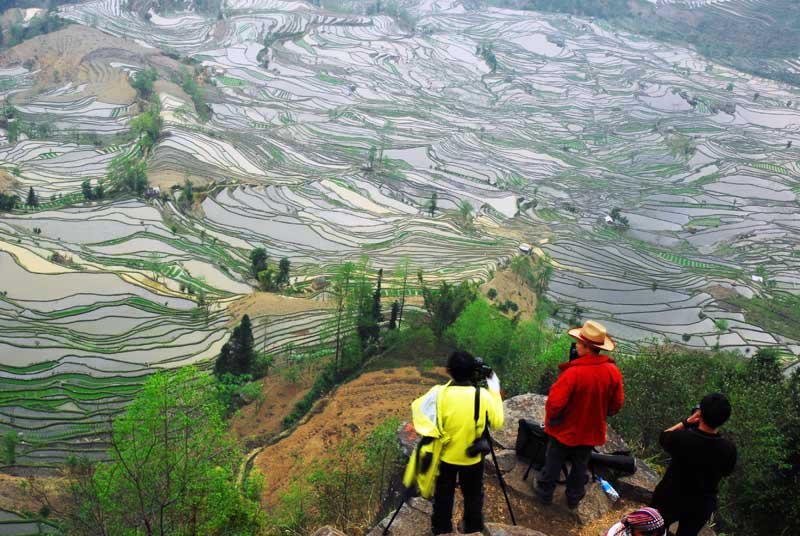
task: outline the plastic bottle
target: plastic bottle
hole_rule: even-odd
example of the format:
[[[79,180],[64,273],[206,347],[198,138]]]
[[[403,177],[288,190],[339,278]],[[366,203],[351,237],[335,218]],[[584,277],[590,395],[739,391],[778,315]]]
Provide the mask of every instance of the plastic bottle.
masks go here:
[[[616,502],[620,498],[618,492],[612,487],[610,483],[605,480],[601,477],[598,477],[598,480],[604,492],[608,495],[612,502]]]

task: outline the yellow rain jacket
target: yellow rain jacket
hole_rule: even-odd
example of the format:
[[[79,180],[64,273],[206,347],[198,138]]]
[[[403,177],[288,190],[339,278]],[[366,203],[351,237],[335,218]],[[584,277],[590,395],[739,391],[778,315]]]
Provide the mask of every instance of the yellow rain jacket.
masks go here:
[[[471,386],[454,386],[449,383],[435,386],[424,395],[412,402],[412,414],[415,431],[422,436],[422,440],[412,453],[405,471],[403,482],[407,489],[416,484],[423,498],[429,499],[433,496],[441,460],[456,465],[473,465],[481,460],[481,456],[467,457],[466,450],[482,432],[488,415],[490,427],[495,430],[503,426],[503,409],[501,395],[482,388],[480,394],[480,413],[477,426],[474,417],[475,388]]]

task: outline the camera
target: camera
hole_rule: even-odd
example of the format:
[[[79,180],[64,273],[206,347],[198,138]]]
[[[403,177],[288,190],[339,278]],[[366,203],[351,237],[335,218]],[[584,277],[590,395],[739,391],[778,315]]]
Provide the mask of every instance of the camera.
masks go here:
[[[493,373],[492,368],[484,363],[483,359],[479,357],[475,357],[475,363],[474,368],[472,374],[472,382],[476,384],[485,379],[488,379]]]
[[[579,357],[577,351],[576,342],[572,342],[569,352],[569,361],[573,361]]]
[[[466,452],[468,456],[473,457],[480,455],[484,456],[490,453],[491,447],[489,443],[489,439],[483,436],[474,441],[467,449]]]

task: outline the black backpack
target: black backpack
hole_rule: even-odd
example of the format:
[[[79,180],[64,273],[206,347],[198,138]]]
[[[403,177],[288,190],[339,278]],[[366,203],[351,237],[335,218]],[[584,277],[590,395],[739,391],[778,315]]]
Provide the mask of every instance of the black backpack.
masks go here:
[[[518,456],[529,460],[530,464],[523,478],[526,481],[531,468],[535,467],[538,470],[544,466],[546,450],[548,441],[548,436],[545,432],[543,424],[525,419],[519,419],[518,428],[518,432],[515,447],[515,451]]]

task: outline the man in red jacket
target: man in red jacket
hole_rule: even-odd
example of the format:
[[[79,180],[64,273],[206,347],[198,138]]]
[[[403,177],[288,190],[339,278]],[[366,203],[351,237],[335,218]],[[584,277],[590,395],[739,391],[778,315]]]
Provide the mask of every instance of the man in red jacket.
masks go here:
[[[587,321],[582,327],[569,330],[569,335],[576,339],[577,358],[558,366],[562,372],[550,391],[546,406],[545,430],[550,437],[547,449],[545,465],[534,489],[542,503],[551,504],[558,477],[565,462],[571,462],[571,467],[566,483],[566,495],[569,508],[575,508],[584,496],[588,463],[593,447],[606,443],[606,417],[616,414],[622,407],[624,399],[622,376],[613,359],[605,355],[600,355],[600,350],[613,351],[616,345],[607,334],[605,327],[595,321]]]

